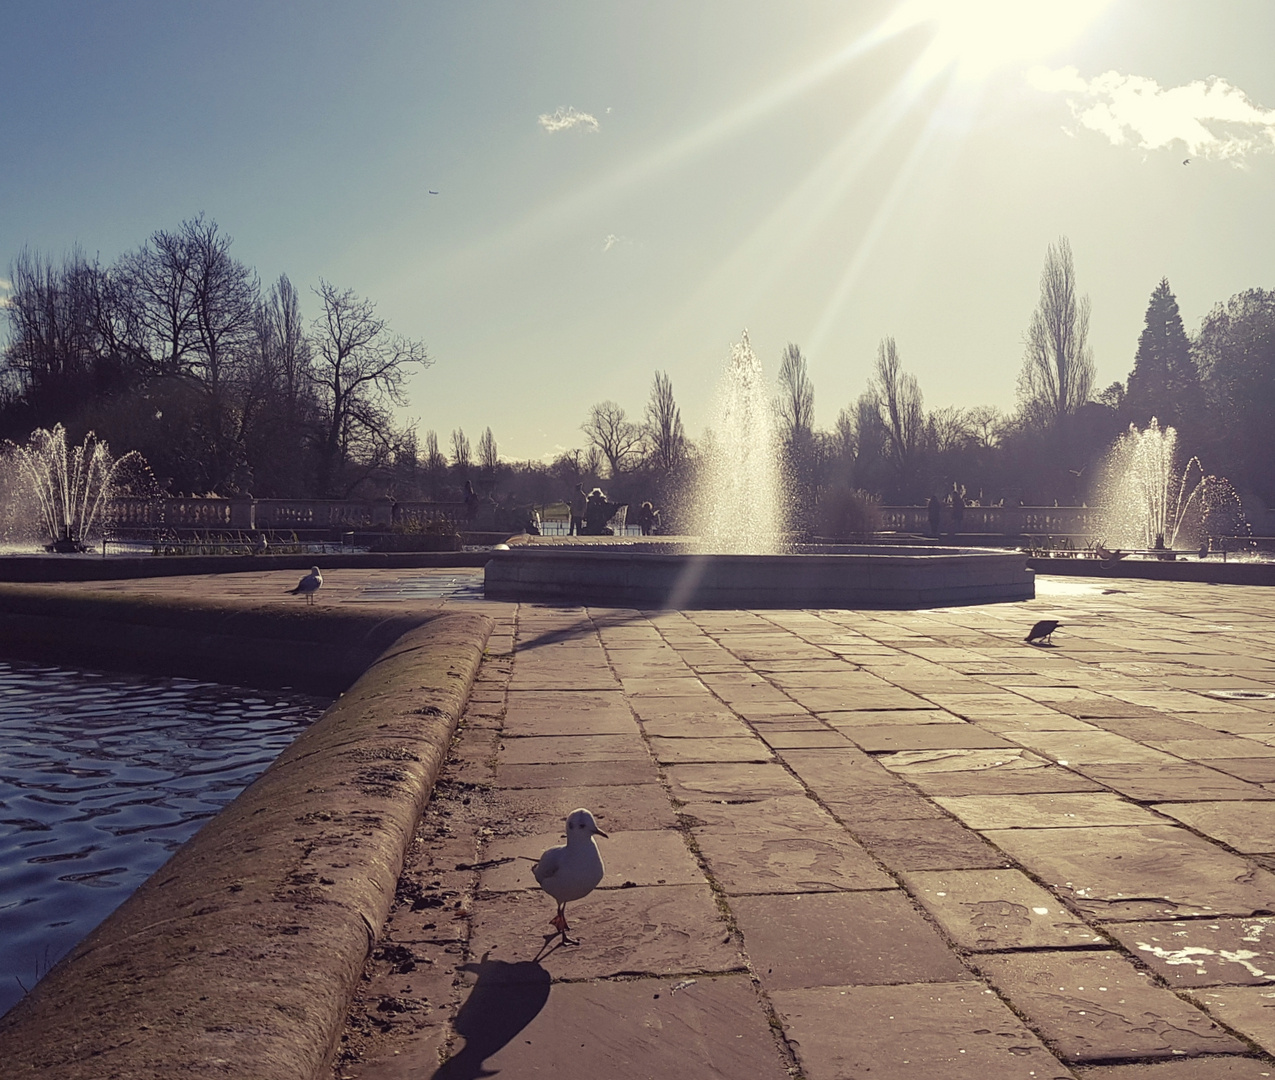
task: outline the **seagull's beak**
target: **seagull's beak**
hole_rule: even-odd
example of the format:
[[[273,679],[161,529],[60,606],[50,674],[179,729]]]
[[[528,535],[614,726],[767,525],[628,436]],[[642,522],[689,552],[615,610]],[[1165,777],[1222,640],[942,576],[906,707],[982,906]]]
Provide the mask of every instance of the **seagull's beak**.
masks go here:
[[[599,828],[595,827],[593,835],[600,836],[604,838],[609,838],[608,834]]]

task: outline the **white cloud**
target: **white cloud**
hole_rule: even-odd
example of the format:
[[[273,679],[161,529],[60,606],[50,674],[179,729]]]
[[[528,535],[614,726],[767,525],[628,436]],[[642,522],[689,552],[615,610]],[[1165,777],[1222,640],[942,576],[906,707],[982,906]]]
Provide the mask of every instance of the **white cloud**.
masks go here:
[[[8,292],[12,290],[12,284],[8,279],[0,278],[0,294]],[[12,301],[8,296],[0,295],[0,309],[8,308],[12,305]]]
[[[559,108],[551,114],[541,114],[537,120],[546,131],[551,133],[576,128],[589,132],[597,132],[599,128],[599,122],[593,115],[579,111],[572,106]]]
[[[1029,82],[1039,90],[1065,95],[1073,115],[1080,125],[1105,135],[1113,145],[1128,145],[1147,150],[1163,149],[1177,142],[1192,156],[1229,160],[1239,164],[1251,153],[1275,150],[1275,109],[1265,109],[1249,100],[1243,91],[1217,76],[1166,89],[1150,78],[1111,71],[1086,81],[1073,66],[1055,70],[1036,68],[1026,74]]]
[[[608,234],[603,241],[602,251],[608,251],[613,247],[620,244],[626,244],[632,242],[626,237],[615,234]]]

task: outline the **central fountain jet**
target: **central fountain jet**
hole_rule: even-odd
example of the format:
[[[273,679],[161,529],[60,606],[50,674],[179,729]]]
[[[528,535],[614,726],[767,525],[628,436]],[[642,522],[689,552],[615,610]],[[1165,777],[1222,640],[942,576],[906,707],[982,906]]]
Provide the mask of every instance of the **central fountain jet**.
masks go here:
[[[544,538],[495,552],[485,569],[485,594],[490,598],[649,608],[916,608],[1033,599],[1034,576],[1021,552],[914,545],[805,545],[793,551],[786,534],[787,522],[768,385],[745,333],[725,364],[695,503],[688,514],[700,535],[655,543],[634,541],[575,544]]]

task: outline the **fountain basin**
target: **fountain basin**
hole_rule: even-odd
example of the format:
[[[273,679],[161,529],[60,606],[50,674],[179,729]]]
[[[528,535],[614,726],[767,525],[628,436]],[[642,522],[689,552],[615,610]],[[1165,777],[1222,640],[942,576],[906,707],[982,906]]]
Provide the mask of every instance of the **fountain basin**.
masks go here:
[[[1023,553],[989,549],[882,545],[841,545],[806,549],[787,555],[725,555],[673,550],[669,544],[551,545],[537,543],[495,552],[485,568],[485,593],[488,598],[651,608],[918,608],[1034,599],[1034,575]]]

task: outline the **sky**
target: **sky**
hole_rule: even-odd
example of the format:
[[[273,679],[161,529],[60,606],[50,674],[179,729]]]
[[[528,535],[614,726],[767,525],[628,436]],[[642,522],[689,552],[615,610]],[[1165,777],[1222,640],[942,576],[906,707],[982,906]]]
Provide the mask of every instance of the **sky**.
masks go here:
[[[1167,276],[1190,332],[1214,305],[1249,287],[1275,288],[1275,5],[1267,0],[839,0],[714,0],[292,3],[6,0],[0,16],[0,303],[9,264],[24,247],[58,257],[77,246],[107,262],[200,212],[215,220],[265,285],[287,273],[313,317],[320,278],[369,298],[394,331],[425,343],[434,364],[412,378],[403,419],[441,438],[461,427],[473,442],[489,426],[505,459],[541,459],[582,444],[589,406],[609,398],[640,420],[656,370],[668,372],[691,437],[703,433],[724,362],[744,329],[772,379],[788,342],[801,346],[815,388],[816,426],[829,427],[866,387],[881,338],[894,336],[903,367],[918,376],[927,407],[991,405],[1010,410],[1047,246],[1069,238],[1080,291],[1089,296],[1098,388],[1128,376],[1151,290]]]

